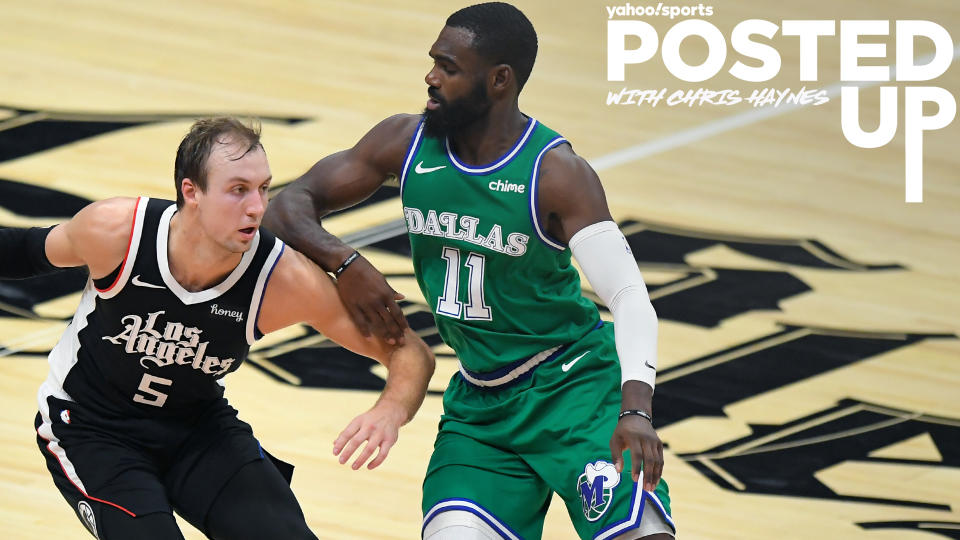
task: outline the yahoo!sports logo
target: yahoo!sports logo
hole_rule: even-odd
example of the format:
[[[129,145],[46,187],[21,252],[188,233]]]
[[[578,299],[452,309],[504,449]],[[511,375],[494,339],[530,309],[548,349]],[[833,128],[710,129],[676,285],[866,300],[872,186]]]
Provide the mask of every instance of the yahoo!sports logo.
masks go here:
[[[938,78],[948,70],[958,52],[947,30],[935,22],[922,20],[895,20],[895,62],[887,65],[860,65],[860,59],[882,59],[888,57],[887,44],[860,42],[890,35],[892,20],[841,20],[839,26],[840,62],[841,127],[846,139],[860,148],[878,148],[887,145],[897,133],[899,96],[898,87],[881,84],[888,82],[915,83],[904,88],[905,202],[923,202],[923,133],[948,127],[956,115],[955,97],[943,87],[919,84]],[[613,20],[617,11],[608,9],[607,38],[607,81],[625,81],[626,66],[644,63],[652,59],[659,49],[664,65],[675,78],[688,82],[703,82],[718,74],[727,63],[727,40],[717,27],[705,20],[691,19],[678,22],[665,33],[661,42],[656,29],[643,20]],[[777,34],[798,38],[799,56],[799,81],[818,82],[818,48],[821,39],[837,35],[837,23],[832,20],[783,20],[780,25],[765,20],[751,19],[737,23],[729,37],[732,49],[755,66],[736,60],[727,72],[745,82],[766,82],[777,76],[781,68],[781,55],[773,46],[755,40],[756,36],[770,40]],[[745,101],[755,106],[786,103],[819,105],[828,101],[832,92],[825,89],[809,91],[805,87],[799,92],[754,91],[750,97],[741,97],[737,90],[677,92],[667,97],[667,104],[698,104],[733,105]],[[861,87],[880,84],[880,124],[874,131],[864,131],[859,120]],[[666,95],[665,90],[624,90],[608,93],[607,104],[641,104],[646,103],[656,106]],[[707,58],[698,65],[688,64],[681,55],[681,45],[692,36],[707,42]],[[926,58],[914,57],[914,43],[921,38],[934,43],[934,53]],[[928,116],[923,113],[925,103],[936,103],[937,113]],[[627,48],[627,38],[640,38],[640,47]]]

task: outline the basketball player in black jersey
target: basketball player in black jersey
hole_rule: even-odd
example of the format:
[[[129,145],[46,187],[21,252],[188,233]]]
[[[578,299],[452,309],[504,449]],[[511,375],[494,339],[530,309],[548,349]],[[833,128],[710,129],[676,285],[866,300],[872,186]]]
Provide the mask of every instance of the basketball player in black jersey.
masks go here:
[[[0,229],[0,278],[26,277],[61,267],[86,266],[91,274],[75,317],[50,355],[50,373],[38,392],[37,440],[58,488],[91,533],[99,539],[183,539],[173,517],[173,510],[212,539],[315,539],[288,484],[292,468],[265,453],[251,431],[223,396],[222,377],[240,367],[254,341],[266,333],[304,321],[345,347],[382,362],[389,370],[386,387],[373,408],[353,420],[333,444],[342,464],[365,442],[354,467],[380,465],[397,439],[399,427],[410,420],[422,402],[434,363],[427,345],[407,329],[404,339],[388,341],[362,335],[349,317],[329,276],[259,226],[266,207],[271,174],[258,132],[229,117],[197,121],[180,145],[176,159],[177,201],[118,198],[92,203],[67,222],[50,229]]]

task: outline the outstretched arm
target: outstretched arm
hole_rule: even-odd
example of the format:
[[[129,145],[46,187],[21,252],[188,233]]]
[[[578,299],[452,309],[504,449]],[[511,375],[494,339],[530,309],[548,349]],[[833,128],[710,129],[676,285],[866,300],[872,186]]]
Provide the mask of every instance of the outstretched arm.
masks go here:
[[[333,443],[333,454],[339,456],[339,463],[345,464],[362,443],[367,443],[353,463],[352,469],[358,469],[379,449],[375,458],[366,467],[372,470],[385,460],[390,449],[397,440],[399,427],[410,421],[423,402],[429,381],[434,371],[435,361],[432,352],[420,338],[408,328],[402,345],[395,347],[382,363],[389,368],[385,387],[375,405],[368,411],[356,417],[346,426]]]
[[[652,425],[652,400],[657,361],[657,318],[641,275],[625,238],[610,215],[600,181],[593,169],[567,146],[563,145],[546,154],[542,170],[540,201],[544,213],[541,217],[551,235],[569,245],[591,285],[610,310],[614,317],[616,346],[621,367],[622,383],[621,411],[628,411],[620,418],[610,443],[612,457],[619,472],[623,465],[623,451],[631,451],[633,480],[638,481],[643,462],[643,488],[652,491],[658,482],[663,468],[662,444]]]
[[[302,176],[289,185],[270,203],[262,224],[287,243],[310,258],[328,272],[334,272],[354,253],[354,249],[326,231],[321,224],[321,219],[331,212],[357,204],[372,195],[389,176],[400,174],[407,147],[419,120],[417,115],[397,115],[383,121],[366,134],[353,148],[323,158]],[[364,335],[373,334],[396,341],[402,340],[406,322],[396,301],[404,298],[389,286],[383,276],[363,257],[358,257],[338,277],[340,294],[351,317]]]
[[[124,198],[115,198],[96,202],[85,207],[71,219],[50,229],[29,229],[7,228],[0,230],[0,278],[19,279],[50,272],[58,268],[88,266],[92,277],[97,278],[106,276],[120,264],[125,256],[130,229],[136,206],[136,199]]]
[[[376,458],[367,465],[371,469],[382,463],[398,436],[399,428],[413,418],[423,401],[429,381],[434,371],[434,358],[429,347],[408,328],[402,344],[391,344],[375,336],[364,336],[349,317],[337,291],[336,285],[330,277],[300,253],[288,248],[280,258],[265,291],[263,304],[257,324],[261,332],[267,333],[300,322],[306,322],[334,341],[356,353],[375,359],[389,369],[386,385],[375,405],[368,411],[355,418],[343,431],[334,443],[334,453],[340,455],[340,463],[345,463],[362,443],[367,443],[353,465],[356,470],[379,448]]]

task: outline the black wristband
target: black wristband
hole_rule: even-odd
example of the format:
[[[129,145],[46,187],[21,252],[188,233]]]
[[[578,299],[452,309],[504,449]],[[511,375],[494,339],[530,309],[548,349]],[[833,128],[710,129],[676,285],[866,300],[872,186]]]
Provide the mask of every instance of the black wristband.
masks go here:
[[[358,251],[354,251],[352,254],[347,257],[344,261],[334,272],[335,276],[339,277],[345,269],[357,259],[360,255]]]
[[[633,415],[640,416],[648,420],[652,425],[652,419],[651,415],[646,412],[642,410],[623,410],[619,415],[618,420],[623,418],[626,416]]]
[[[60,269],[49,262],[45,250],[45,240],[53,227],[41,228],[34,227],[29,229],[19,228],[0,228],[0,278],[9,279],[22,279],[53,272]]]

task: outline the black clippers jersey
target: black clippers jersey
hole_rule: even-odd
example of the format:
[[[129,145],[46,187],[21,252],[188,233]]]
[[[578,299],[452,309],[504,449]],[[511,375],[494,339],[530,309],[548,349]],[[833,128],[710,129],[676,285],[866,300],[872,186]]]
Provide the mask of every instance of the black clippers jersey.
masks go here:
[[[118,272],[100,280],[88,280],[75,316],[49,357],[50,373],[38,396],[43,410],[48,395],[73,401],[108,414],[159,417],[189,417],[223,395],[222,378],[239,367],[259,334],[256,321],[267,280],[283,250],[283,243],[266,231],[261,229],[235,269],[219,284],[200,292],[188,292],[172,277],[166,256],[170,221],[177,208],[173,202],[140,197],[137,205],[126,258]]]

